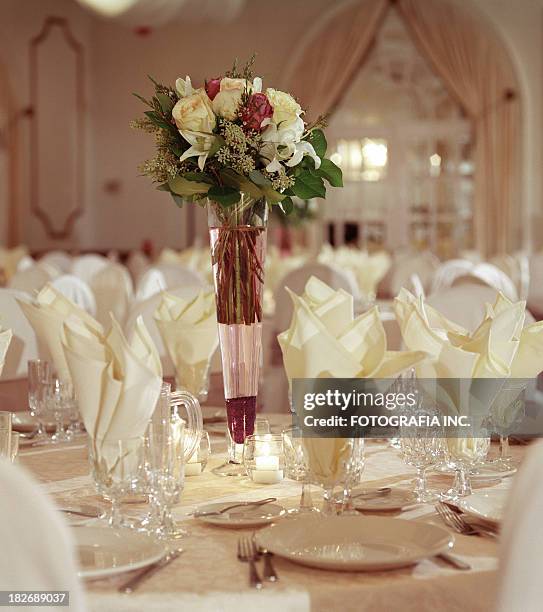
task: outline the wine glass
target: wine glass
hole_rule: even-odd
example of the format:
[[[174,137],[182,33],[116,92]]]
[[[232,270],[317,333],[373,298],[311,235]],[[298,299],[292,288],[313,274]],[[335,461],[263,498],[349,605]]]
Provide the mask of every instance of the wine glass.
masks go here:
[[[69,416],[73,409],[74,400],[75,402],[73,387],[70,381],[63,381],[55,377],[48,386],[47,396],[46,400],[47,406],[47,412],[51,413],[54,417],[56,425],[56,429],[51,439],[53,443],[69,442],[72,438],[72,433],[66,430],[64,426],[69,420]]]
[[[305,457],[307,462],[311,481],[323,488],[323,504],[321,512],[324,517],[336,514],[336,505],[333,493],[336,486],[341,484],[343,488],[343,511],[350,511],[352,503],[352,489],[363,468],[363,458],[364,440],[360,438],[312,438],[304,437],[302,442]]]
[[[414,491],[418,502],[429,502],[437,500],[439,495],[427,489],[427,485],[426,474],[428,469],[438,464],[443,458],[445,450],[443,439],[439,437],[427,437],[423,434],[420,438],[415,435],[400,437],[400,451],[403,459],[406,464],[416,468],[416,478]]]
[[[111,505],[110,512],[107,518],[109,526],[117,528],[127,525],[121,513],[121,500],[124,496],[131,495],[140,490],[144,464],[144,440],[141,436],[129,438],[125,440],[89,439],[89,458],[92,476],[97,490]]]
[[[28,367],[28,398],[30,413],[37,421],[37,430],[36,434],[33,438],[35,442],[42,442],[49,441],[49,437],[46,432],[43,419],[46,408],[45,403],[47,388],[51,379],[51,371],[49,362],[41,360],[30,360],[27,365]]]
[[[480,437],[460,438],[445,438],[445,451],[448,463],[455,469],[455,480],[452,489],[448,490],[442,497],[449,500],[454,501],[471,494],[472,492],[470,475],[470,471],[483,461],[487,454],[490,446],[490,437]]]
[[[310,488],[309,479],[309,472],[303,449],[301,430],[299,427],[291,427],[282,431],[284,451],[286,474],[288,478],[300,482],[302,486],[301,494],[298,508],[295,508],[288,511],[287,516],[291,517],[295,517],[301,514],[318,513],[319,511],[313,504]]]

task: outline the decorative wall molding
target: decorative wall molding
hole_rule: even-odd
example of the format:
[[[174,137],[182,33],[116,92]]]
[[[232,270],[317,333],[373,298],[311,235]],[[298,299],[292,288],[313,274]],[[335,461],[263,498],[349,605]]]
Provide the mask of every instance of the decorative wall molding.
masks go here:
[[[55,16],[50,16],[45,19],[41,30],[29,43],[30,108],[27,113],[30,120],[30,207],[32,212],[41,222],[49,238],[56,240],[65,240],[72,234],[75,221],[84,212],[85,154],[84,98],[85,66],[83,47],[71,32],[67,19]],[[52,219],[51,211],[43,200],[41,189],[40,154],[39,149],[41,120],[40,115],[39,84],[39,62],[40,52],[55,28],[60,29],[66,46],[66,61],[73,61],[75,65],[74,91],[75,95],[75,124],[73,162],[75,176],[72,206],[61,223]],[[57,130],[70,130],[70,125],[66,122],[62,110],[62,100],[58,100],[59,115],[47,119],[53,122]]]

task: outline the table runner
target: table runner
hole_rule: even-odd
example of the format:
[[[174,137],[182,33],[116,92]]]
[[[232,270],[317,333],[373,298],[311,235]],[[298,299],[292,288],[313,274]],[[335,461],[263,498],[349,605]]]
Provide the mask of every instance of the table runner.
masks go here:
[[[279,485],[257,485],[246,479],[218,478],[208,471],[223,460],[224,438],[213,436],[212,445],[216,449],[205,472],[201,476],[187,478],[184,491],[174,513],[177,519],[184,521],[191,534],[183,542],[185,552],[172,564],[145,582],[135,594],[123,597],[115,592],[119,577],[87,583],[90,608],[98,610],[149,610],[149,601],[158,610],[208,610],[253,609],[256,601],[261,609],[303,610],[310,606],[314,610],[448,610],[489,610],[496,584],[497,544],[491,539],[455,534],[456,542],[454,553],[472,564],[472,571],[460,572],[436,559],[426,560],[415,566],[389,572],[353,573],[332,572],[303,567],[278,558],[274,560],[280,579],[278,584],[267,584],[259,594],[249,590],[247,582],[247,565],[236,560],[237,539],[245,530],[229,530],[206,525],[186,516],[198,505],[203,503],[276,496],[286,508],[297,506],[300,484],[286,480]],[[20,462],[34,473],[43,484],[44,489],[59,503],[82,499],[97,501],[89,474],[86,451],[79,442],[46,454],[35,448],[21,451]],[[364,486],[380,486],[387,484],[410,486],[414,474],[401,460],[399,454],[384,442],[367,442]],[[442,524],[432,505],[422,505],[402,513],[388,513],[393,516]],[[438,483],[443,489],[450,480],[449,476],[430,476],[430,485]],[[136,515],[146,509],[143,505],[126,505],[129,515]],[[275,427],[286,423],[286,418],[274,416],[271,420]],[[317,488],[313,487],[316,500],[321,498]],[[506,478],[498,486],[509,486]],[[224,607],[216,608],[221,600]]]

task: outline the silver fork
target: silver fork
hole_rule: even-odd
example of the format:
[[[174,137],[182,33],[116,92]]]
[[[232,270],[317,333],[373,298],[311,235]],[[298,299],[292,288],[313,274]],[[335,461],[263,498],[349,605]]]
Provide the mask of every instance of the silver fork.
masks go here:
[[[238,541],[238,549],[237,554],[239,561],[246,562],[249,564],[249,580],[250,586],[260,590],[263,585],[255,565],[255,561],[257,557],[256,549],[249,537],[243,536]]]
[[[458,514],[454,512],[442,502],[437,502],[439,503],[435,506],[438,513],[445,523],[454,530],[459,533],[465,535],[486,535],[493,538],[497,538],[497,534],[490,530],[478,525],[472,525],[467,522]]]

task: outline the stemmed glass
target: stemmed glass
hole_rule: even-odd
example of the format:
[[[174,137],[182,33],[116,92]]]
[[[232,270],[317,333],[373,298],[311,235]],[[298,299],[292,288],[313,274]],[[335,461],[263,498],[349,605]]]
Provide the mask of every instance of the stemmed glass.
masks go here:
[[[483,461],[488,452],[490,444],[490,437],[473,437],[471,438],[447,438],[445,441],[445,450],[448,463],[455,469],[455,480],[452,488],[441,497],[453,501],[458,500],[458,498],[472,494],[470,475],[470,471]]]
[[[51,371],[49,362],[41,360],[32,360],[28,362],[28,398],[30,413],[37,421],[37,431],[33,438],[36,442],[48,442],[50,439],[46,432],[44,424],[44,417],[46,410],[46,395],[48,387],[51,381]]]
[[[307,463],[304,454],[301,433],[301,429],[297,427],[292,427],[282,431],[286,473],[287,477],[299,482],[301,482],[302,487],[300,499],[298,508],[289,510],[287,516],[294,517],[301,514],[318,513],[319,511],[313,504],[309,483],[309,472]]]
[[[0,414],[0,458],[11,459],[11,449],[12,427],[12,413],[3,411]]]
[[[343,497],[342,512],[350,512],[352,508],[352,488],[359,481],[364,463],[364,440],[360,438],[313,438],[303,437],[303,448],[309,471],[311,480],[323,488],[323,504],[321,512],[324,517],[336,514],[336,505],[333,493],[336,486],[341,484],[343,488]]]
[[[56,425],[56,430],[51,439],[53,443],[69,442],[72,438],[72,433],[65,430],[64,425],[69,419],[69,415],[73,410],[73,406],[75,401],[73,387],[71,382],[61,380],[55,377],[48,387],[47,398],[47,411],[53,414]]]
[[[89,438],[89,458],[92,476],[97,490],[111,505],[110,513],[107,517],[109,526],[117,528],[127,525],[121,513],[121,500],[124,496],[133,494],[139,490],[143,473],[144,459],[144,442],[143,437],[134,437],[124,440],[102,440]]]
[[[416,468],[416,476],[414,493],[418,502],[429,502],[437,500],[439,495],[427,489],[427,485],[426,474],[428,469],[435,466],[443,459],[445,452],[445,448],[443,439],[439,437],[426,437],[423,433],[421,438],[414,435],[400,437],[400,449],[402,457],[406,464]]]

